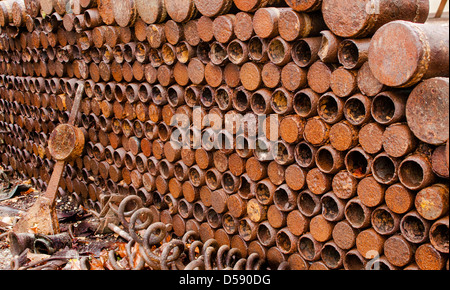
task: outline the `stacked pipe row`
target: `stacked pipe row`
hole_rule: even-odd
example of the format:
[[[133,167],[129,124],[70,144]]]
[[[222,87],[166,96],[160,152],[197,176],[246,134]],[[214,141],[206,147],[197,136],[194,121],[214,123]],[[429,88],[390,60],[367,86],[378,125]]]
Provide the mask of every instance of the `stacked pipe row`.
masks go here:
[[[7,0],[0,3],[0,93],[0,127],[2,164],[31,179],[38,188],[45,189],[54,163],[47,149],[48,136],[56,126],[67,121],[76,88],[83,82],[86,91],[79,118],[87,139],[84,155],[68,165],[60,187],[61,196],[72,195],[87,206],[101,213],[105,197],[115,194],[140,196],[157,221],[172,225],[174,236],[181,237],[189,230],[197,231],[203,243],[213,238],[220,244],[239,249],[243,258],[257,252],[273,270],[286,260],[291,269],[363,269],[375,259],[383,269],[442,269],[448,266],[448,45],[448,25],[428,22],[429,1],[349,1],[327,0],[292,1],[188,0],[145,1],[83,0]],[[209,141],[192,148],[180,148],[171,136],[177,132],[200,135]],[[265,132],[252,139],[256,127]]]

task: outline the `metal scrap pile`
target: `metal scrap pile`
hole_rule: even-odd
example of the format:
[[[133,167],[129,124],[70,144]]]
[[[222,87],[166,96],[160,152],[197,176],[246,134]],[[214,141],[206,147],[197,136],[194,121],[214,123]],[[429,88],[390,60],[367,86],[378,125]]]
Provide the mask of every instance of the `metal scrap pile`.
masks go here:
[[[127,265],[114,265],[115,251],[110,251],[112,268],[188,269],[195,268],[218,269],[358,269],[373,268],[375,264],[382,269],[448,269],[449,245],[449,22],[429,21],[429,0],[302,0],[7,0],[0,3],[0,164],[30,179],[36,188],[45,191],[56,163],[48,147],[51,134],[56,127],[69,121],[77,89],[84,88],[77,124],[84,136],[83,154],[65,165],[58,191],[61,197],[71,196],[100,219],[102,231],[116,231],[127,240]],[[61,146],[76,142],[68,138]]]

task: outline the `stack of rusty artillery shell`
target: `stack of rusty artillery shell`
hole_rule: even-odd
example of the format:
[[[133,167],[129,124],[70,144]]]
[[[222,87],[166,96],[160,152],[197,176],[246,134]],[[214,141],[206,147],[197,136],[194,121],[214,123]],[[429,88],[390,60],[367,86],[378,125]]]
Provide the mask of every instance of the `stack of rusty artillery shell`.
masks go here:
[[[37,189],[45,190],[55,163],[48,149],[49,135],[57,125],[68,121],[77,87],[84,83],[85,91],[78,120],[87,140],[83,155],[67,165],[60,187],[60,195],[72,198],[97,213],[101,213],[108,196],[138,195],[152,212],[153,220],[171,224],[173,235],[181,237],[189,230],[197,232],[202,243],[214,237],[219,244],[238,249],[244,258],[256,252],[267,268],[314,269],[448,269],[449,247],[449,144],[449,25],[428,21],[429,4],[427,0],[376,1],[348,0],[164,0],[154,1],[134,0],[7,0],[0,3],[0,164],[32,182]]]

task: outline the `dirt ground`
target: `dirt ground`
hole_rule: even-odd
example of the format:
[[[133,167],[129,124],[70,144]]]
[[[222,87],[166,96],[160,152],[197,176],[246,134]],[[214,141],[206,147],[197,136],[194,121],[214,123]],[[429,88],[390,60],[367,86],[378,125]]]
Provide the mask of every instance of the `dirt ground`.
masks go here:
[[[108,234],[102,235],[94,235],[96,218],[72,201],[70,197],[60,197],[57,201],[57,210],[60,228],[61,232],[68,232],[68,228],[72,226],[72,231],[76,239],[72,246],[78,253],[98,253],[99,251],[120,240],[117,235]],[[11,178],[13,185],[24,184],[32,188],[24,192],[18,192],[12,197],[6,200],[0,201],[0,270],[6,270],[11,269],[11,261],[13,257],[11,253],[8,238],[8,233],[16,222],[20,219],[21,215],[25,214],[29,208],[31,208],[38,198],[43,193],[30,186],[30,182],[26,180],[19,180]],[[0,197],[6,191],[0,184]]]

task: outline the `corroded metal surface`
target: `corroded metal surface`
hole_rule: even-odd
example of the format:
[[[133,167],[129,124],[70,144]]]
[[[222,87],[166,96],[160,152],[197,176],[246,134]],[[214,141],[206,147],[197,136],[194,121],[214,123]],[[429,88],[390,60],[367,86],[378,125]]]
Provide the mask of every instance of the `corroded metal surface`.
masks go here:
[[[85,0],[75,1],[6,0],[0,2],[0,153],[1,167],[31,181],[34,187],[45,192],[19,232],[29,232],[40,219],[39,231],[57,232],[57,218],[51,209],[57,196],[71,197],[100,220],[99,232],[114,231],[127,241],[128,254],[118,261],[118,251],[109,252],[108,269],[353,269],[443,269],[448,259],[448,27],[438,22],[423,24],[428,14],[428,1],[310,0],[295,1],[271,0],[212,0],[140,1]],[[13,255],[30,246],[33,235],[20,235]],[[85,87],[82,100],[76,97],[77,88]],[[84,259],[81,263],[85,267],[94,260]]]

